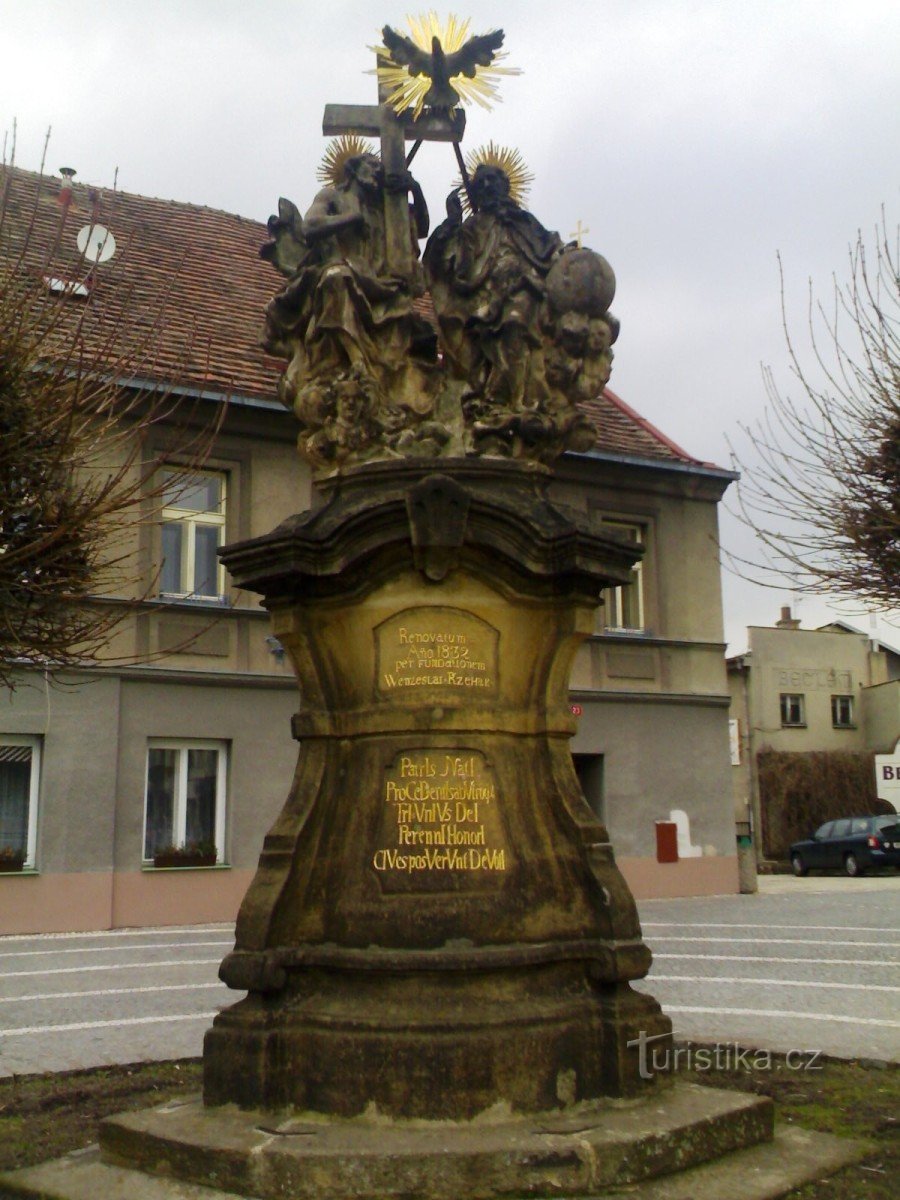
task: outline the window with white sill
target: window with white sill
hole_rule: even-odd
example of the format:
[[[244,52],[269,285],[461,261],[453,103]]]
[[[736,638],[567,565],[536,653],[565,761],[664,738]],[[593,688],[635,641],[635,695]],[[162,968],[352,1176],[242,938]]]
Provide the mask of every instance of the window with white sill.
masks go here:
[[[174,852],[214,852],[215,863],[224,862],[228,743],[218,741],[173,739],[152,739],[148,742],[146,780],[143,860],[151,863],[161,854]]]
[[[645,627],[642,563],[638,562],[631,569],[629,584],[606,590],[603,594],[604,605],[599,618],[605,631],[642,631]],[[603,519],[602,526],[639,546],[646,545],[646,529],[639,524]]]

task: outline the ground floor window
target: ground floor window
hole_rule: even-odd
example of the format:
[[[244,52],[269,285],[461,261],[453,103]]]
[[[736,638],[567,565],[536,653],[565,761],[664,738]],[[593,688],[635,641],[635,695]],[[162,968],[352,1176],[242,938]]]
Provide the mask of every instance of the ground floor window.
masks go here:
[[[831,695],[832,723],[835,728],[854,728],[853,695]]]
[[[171,857],[181,854],[187,859],[199,857],[210,858],[215,862],[223,862],[226,808],[227,743],[211,741],[189,741],[177,739],[152,739],[148,744],[143,859],[151,862],[164,855]]]
[[[34,866],[36,843],[36,824],[40,769],[40,741],[37,737],[0,735],[0,872]]]

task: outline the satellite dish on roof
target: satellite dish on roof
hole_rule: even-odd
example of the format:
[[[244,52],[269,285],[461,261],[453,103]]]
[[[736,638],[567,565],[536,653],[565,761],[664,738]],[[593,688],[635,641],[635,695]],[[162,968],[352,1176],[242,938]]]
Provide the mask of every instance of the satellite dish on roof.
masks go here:
[[[110,231],[100,224],[89,224],[78,231],[76,238],[78,249],[86,260],[93,263],[101,263],[107,261],[114,255],[116,248],[116,242]]]

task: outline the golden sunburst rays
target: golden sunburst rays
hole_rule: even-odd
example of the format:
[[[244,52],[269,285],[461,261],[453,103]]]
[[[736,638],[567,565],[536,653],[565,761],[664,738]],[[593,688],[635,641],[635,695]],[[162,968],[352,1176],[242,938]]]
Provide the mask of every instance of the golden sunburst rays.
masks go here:
[[[345,168],[349,159],[364,154],[378,155],[378,151],[372,143],[354,134],[345,134],[329,142],[316,174],[318,181],[337,187],[345,181]]]
[[[478,167],[484,165],[497,167],[504,172],[509,182],[510,198],[518,205],[522,206],[529,192],[534,175],[529,169],[519,150],[514,147],[504,147],[491,140],[487,144],[471,149],[465,157],[466,171],[471,179]],[[469,215],[472,209],[461,178],[457,178],[453,185],[459,189],[464,212]]]
[[[391,53],[383,43],[371,48],[390,65],[379,65],[375,73],[388,90],[387,102],[399,113],[412,108],[414,117],[418,118],[422,111],[425,97],[433,82],[428,75],[411,75],[406,65],[399,65],[391,61]],[[450,55],[459,50],[468,40],[471,20],[461,20],[451,13],[444,21],[432,10],[427,13],[406,17],[414,44],[429,55],[432,50],[432,39],[437,36],[446,55]],[[463,74],[451,75],[449,81],[463,103],[473,102],[488,110],[501,99],[498,88],[501,76],[522,74],[521,69],[496,65],[499,61],[507,57],[505,50],[495,54],[490,66],[476,66],[473,78]]]

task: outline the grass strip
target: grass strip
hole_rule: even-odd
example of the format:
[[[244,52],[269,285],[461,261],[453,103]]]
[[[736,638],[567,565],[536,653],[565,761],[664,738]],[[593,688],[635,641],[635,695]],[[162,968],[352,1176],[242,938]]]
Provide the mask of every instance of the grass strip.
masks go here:
[[[795,1200],[896,1200],[900,1165],[900,1068],[893,1064],[818,1059],[808,1070],[790,1066],[783,1056],[752,1050],[738,1063],[732,1056],[717,1065],[714,1055],[701,1056],[702,1046],[683,1046],[676,1065],[679,1078],[714,1087],[733,1088],[771,1097],[776,1102],[779,1121],[825,1132],[867,1139],[876,1147],[867,1160],[789,1194]],[[190,1059],[159,1063],[148,1063],[0,1079],[0,1172],[17,1169],[60,1156],[96,1141],[98,1121],[112,1113],[156,1105],[176,1096],[199,1092],[201,1085],[201,1060]]]

